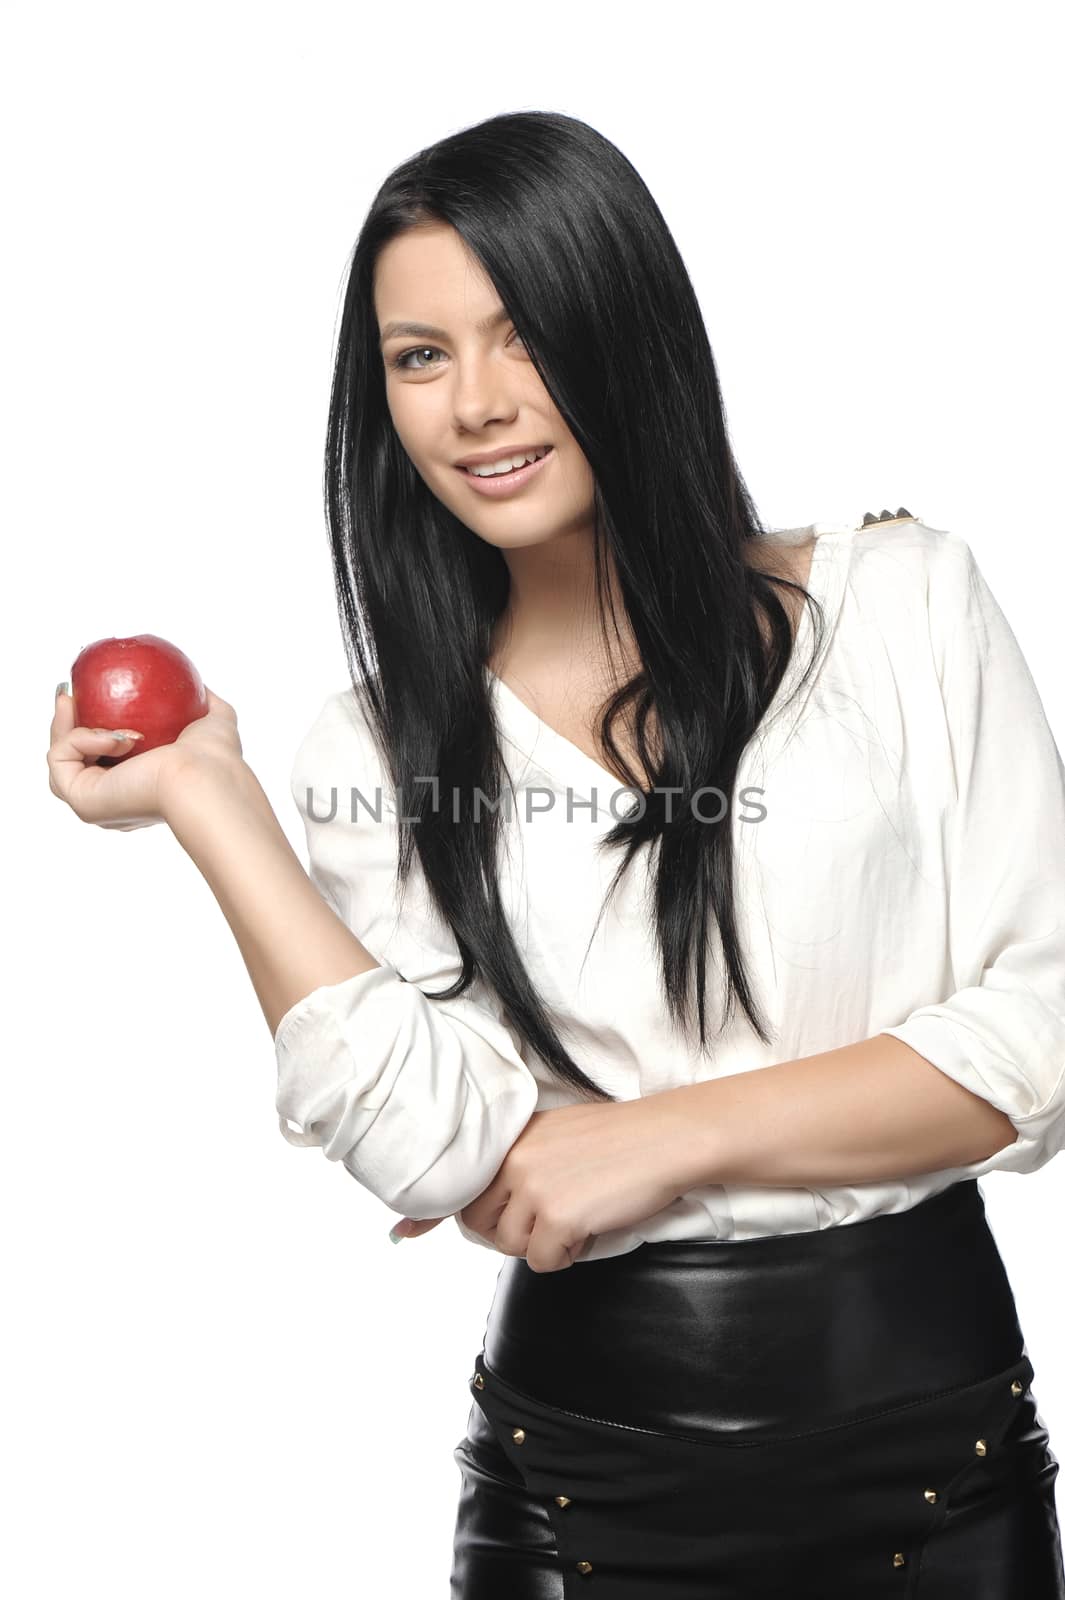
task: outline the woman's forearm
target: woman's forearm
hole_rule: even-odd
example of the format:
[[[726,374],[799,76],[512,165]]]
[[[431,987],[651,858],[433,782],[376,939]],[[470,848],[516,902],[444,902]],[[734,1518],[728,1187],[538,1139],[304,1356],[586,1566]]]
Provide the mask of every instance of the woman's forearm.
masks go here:
[[[813,1188],[885,1181],[981,1162],[1016,1140],[1017,1130],[1003,1113],[946,1075],[902,1041],[880,1033],[853,1045],[669,1090],[653,1097],[665,1131],[672,1124],[679,1184],[757,1184]]]
[[[334,912],[315,887],[292,848],[256,776],[244,761],[191,763],[175,773],[162,798],[167,823],[210,887],[235,937],[272,1037],[284,1015],[296,1002],[320,986],[338,983],[380,965]]]

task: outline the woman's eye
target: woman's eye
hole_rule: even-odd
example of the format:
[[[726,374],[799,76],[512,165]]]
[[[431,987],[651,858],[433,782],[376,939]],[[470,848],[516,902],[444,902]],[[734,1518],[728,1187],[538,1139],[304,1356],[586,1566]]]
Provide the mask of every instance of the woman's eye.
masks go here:
[[[429,346],[422,346],[405,351],[392,360],[392,368],[413,371],[428,370],[428,367],[419,362],[411,364],[410,357],[442,353],[437,347]],[[525,343],[515,331],[512,339]]]
[[[409,370],[426,370],[420,365],[413,367],[408,367],[408,358],[415,355],[419,356],[436,351],[434,347],[420,347],[401,353],[392,363],[394,367]]]

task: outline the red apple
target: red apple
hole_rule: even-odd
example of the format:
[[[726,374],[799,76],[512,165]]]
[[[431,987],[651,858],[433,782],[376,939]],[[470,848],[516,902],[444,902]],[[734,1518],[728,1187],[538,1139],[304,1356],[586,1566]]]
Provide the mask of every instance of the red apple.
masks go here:
[[[173,741],[184,728],[208,712],[208,702],[201,676],[192,661],[177,647],[161,637],[146,634],[129,637],[100,639],[84,647],[72,665],[70,679],[76,726],[127,729],[144,734],[127,753],[105,760],[108,765]]]

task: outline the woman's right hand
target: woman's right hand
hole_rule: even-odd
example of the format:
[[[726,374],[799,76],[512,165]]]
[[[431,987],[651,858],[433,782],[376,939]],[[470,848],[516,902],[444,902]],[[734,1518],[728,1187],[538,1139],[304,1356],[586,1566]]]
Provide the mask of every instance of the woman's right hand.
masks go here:
[[[203,758],[242,759],[235,709],[207,688],[208,713],[185,727],[174,742],[133,754],[109,767],[98,766],[99,758],[119,756],[130,744],[115,737],[115,732],[138,730],[103,730],[76,726],[74,702],[69,693],[57,693],[48,754],[49,786],[54,796],[66,802],[81,820],[102,827],[128,831],[165,822],[165,795],[175,773],[191,761]]]

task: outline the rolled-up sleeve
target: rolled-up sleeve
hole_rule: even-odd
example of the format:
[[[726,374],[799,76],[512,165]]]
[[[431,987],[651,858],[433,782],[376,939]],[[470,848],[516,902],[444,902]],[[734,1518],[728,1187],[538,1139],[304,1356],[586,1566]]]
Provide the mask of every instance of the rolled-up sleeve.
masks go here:
[[[297,754],[290,784],[305,824],[311,881],[381,965],[339,983],[319,987],[297,1001],[281,1019],[274,1035],[277,1070],[276,1108],[282,1135],[293,1144],[317,1146],[390,1207],[413,1218],[451,1215],[470,1203],[489,1183],[538,1104],[538,1086],[497,995],[480,978],[459,998],[433,1001],[424,990],[439,992],[457,979],[461,965],[454,939],[432,905],[417,856],[404,894],[397,896],[395,876],[398,836],[394,799],[350,692],[330,696]]]
[[[1065,1147],[1065,770],[1037,689],[1016,638],[965,540],[949,535],[929,592],[930,630],[940,639],[942,700],[955,779],[953,803],[948,812],[949,948],[956,989],[938,1003],[921,1005],[897,1025],[880,1030],[906,1043],[940,1070],[1005,1114],[1018,1132],[1016,1140],[987,1159],[962,1170],[975,1176],[996,1169],[1032,1172]]]

